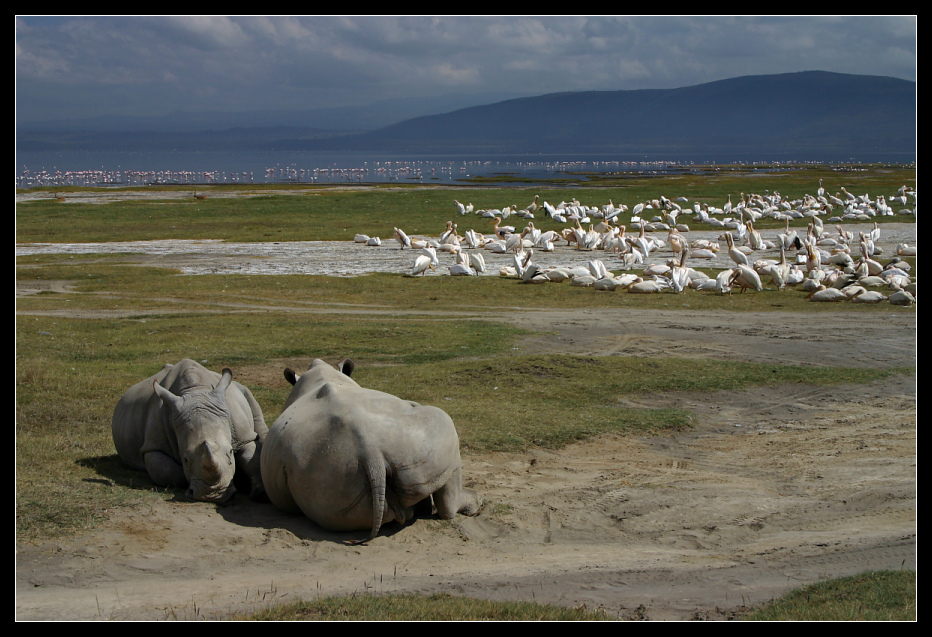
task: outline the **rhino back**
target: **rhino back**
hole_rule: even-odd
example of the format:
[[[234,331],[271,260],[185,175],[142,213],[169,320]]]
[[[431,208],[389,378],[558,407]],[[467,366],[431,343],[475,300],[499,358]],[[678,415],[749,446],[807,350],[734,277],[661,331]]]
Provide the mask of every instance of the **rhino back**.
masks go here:
[[[346,420],[330,408],[328,401],[303,400],[293,404],[283,412],[270,429],[262,449],[260,466],[266,491],[273,504],[287,511],[302,511],[307,517],[329,528],[335,528],[327,523],[338,509],[344,509],[368,488],[358,436],[352,427],[348,426]]]
[[[452,471],[460,466],[458,440],[451,418],[440,409],[422,406],[385,393],[340,383],[323,383],[314,394],[308,393],[285,410],[271,428],[262,451],[261,465],[264,485],[272,502],[281,508],[292,511],[299,509],[309,518],[331,530],[365,530],[371,528],[373,511],[370,470],[386,473],[387,487],[403,506],[411,506],[442,486]]]

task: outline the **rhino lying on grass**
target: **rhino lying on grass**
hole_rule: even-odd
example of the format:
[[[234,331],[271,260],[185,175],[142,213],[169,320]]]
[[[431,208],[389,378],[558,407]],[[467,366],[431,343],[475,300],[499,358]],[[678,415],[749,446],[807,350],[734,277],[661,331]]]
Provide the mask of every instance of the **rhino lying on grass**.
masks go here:
[[[184,359],[176,365],[167,364],[155,375],[132,386],[118,402],[112,419],[112,430],[115,447],[121,459],[132,468],[147,471],[152,480],[160,486],[188,487],[187,497],[212,502],[226,502],[235,492],[232,479],[237,471],[244,472],[251,481],[250,497],[256,500],[265,500],[259,464],[261,446],[268,431],[260,408],[248,388],[232,380],[232,371],[224,368],[222,376],[206,369],[195,361]]]
[[[313,521],[332,531],[371,530],[366,542],[377,536],[381,525],[395,520],[403,524],[414,517],[414,506],[432,496],[439,516],[448,520],[458,513],[476,515],[481,503],[476,493],[462,488],[459,439],[450,416],[438,408],[406,401],[389,394],[361,387],[350,378],[354,363],[345,358],[336,369],[318,358],[300,378],[289,368],[284,375],[294,385],[281,415],[272,426],[262,450],[261,467],[263,482],[271,501],[284,511],[301,512]]]

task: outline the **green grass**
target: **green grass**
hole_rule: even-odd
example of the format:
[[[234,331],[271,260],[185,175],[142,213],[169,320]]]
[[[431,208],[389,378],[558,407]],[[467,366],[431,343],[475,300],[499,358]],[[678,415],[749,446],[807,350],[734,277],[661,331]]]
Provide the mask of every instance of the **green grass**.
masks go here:
[[[780,598],[742,615],[741,619],[753,621],[915,621],[917,617],[917,602],[916,571],[877,571],[823,581],[796,589]]]
[[[689,411],[664,407],[664,394],[675,391],[707,392],[743,390],[753,386],[798,384],[802,386],[873,382],[898,370],[885,370],[750,364],[703,360],[623,357],[588,357],[561,355],[525,355],[513,353],[484,359],[458,359],[407,366],[401,379],[393,368],[361,368],[355,376],[362,385],[424,403],[438,405],[448,412],[456,424],[464,451],[519,451],[534,447],[556,448],[601,434],[646,434],[690,428],[695,418]],[[650,408],[623,407],[627,399],[653,395],[655,405]]]
[[[311,601],[303,601],[276,606],[250,615],[236,615],[233,620],[280,621],[610,621],[615,619],[601,612],[566,608],[550,605],[525,602],[497,602],[454,596],[448,594],[418,595],[384,595],[365,594],[345,597],[329,597]]]

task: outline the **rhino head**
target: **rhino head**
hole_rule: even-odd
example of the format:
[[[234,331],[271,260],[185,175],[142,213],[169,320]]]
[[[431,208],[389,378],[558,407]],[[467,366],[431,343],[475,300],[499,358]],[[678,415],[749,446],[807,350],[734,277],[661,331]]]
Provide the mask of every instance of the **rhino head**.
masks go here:
[[[235,466],[232,433],[232,419],[226,402],[225,393],[232,380],[232,371],[225,368],[218,384],[211,390],[202,390],[176,395],[156,382],[154,386],[156,392],[168,409],[171,424],[176,437],[184,475],[188,482],[187,496],[193,499],[221,503],[227,501],[235,492],[233,481]]]

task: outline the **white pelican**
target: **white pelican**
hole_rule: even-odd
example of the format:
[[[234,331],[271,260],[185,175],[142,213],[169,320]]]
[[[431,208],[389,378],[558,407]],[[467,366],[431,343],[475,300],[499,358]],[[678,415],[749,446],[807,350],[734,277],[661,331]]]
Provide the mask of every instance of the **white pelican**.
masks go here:
[[[456,261],[453,266],[449,266],[449,273],[454,276],[465,275],[470,275],[474,274],[471,264],[470,255],[457,250],[454,254]]]
[[[566,268],[555,268],[547,271],[545,273],[550,281],[558,283],[572,278],[570,271]]]
[[[895,305],[910,306],[916,303],[915,297],[909,292],[903,289],[899,289],[887,298],[888,302]]]
[[[488,250],[495,254],[504,254],[508,252],[505,241],[501,240],[497,240],[495,241],[491,241],[484,244],[484,249]]]
[[[611,274],[601,260],[597,259],[588,262],[588,268],[591,274],[597,279],[601,279],[611,277]]]
[[[802,248],[802,244],[796,231],[790,229],[790,218],[786,216],[786,227],[783,233],[778,234],[778,244],[782,245],[784,249],[788,250],[794,247],[798,250]]]
[[[679,230],[672,228],[668,235],[668,242],[674,255],[680,254],[687,248],[687,244],[684,238],[679,234]]]
[[[648,277],[659,276],[664,276],[668,275],[671,270],[671,266],[664,264],[652,264],[644,268],[643,275]]]
[[[730,232],[726,232],[723,236],[724,236],[728,245],[728,253],[732,260],[739,266],[750,266],[748,256],[735,245],[734,238]]]
[[[748,241],[751,248],[756,251],[765,249],[765,244],[759,231],[755,230],[751,221],[747,221],[745,225],[746,225],[748,231],[747,236]]]
[[[869,249],[863,240],[860,245],[861,249],[862,257],[860,261],[866,265],[868,270],[869,275],[880,275],[885,269],[880,263],[870,258]]]
[[[590,287],[594,285],[598,279],[594,275],[589,274],[589,275],[578,276],[574,277],[570,280],[570,285],[576,287]]]
[[[483,247],[485,241],[481,234],[478,233],[471,229],[468,229],[465,234],[465,241],[466,245],[470,248],[478,248]]]
[[[674,266],[670,271],[668,275],[671,280],[673,291],[677,293],[683,292],[690,282],[690,274],[685,264],[689,254],[688,248],[681,253],[679,265]]]
[[[406,247],[411,248],[412,246],[411,241],[404,231],[396,227],[394,229],[394,238],[398,241],[400,245],[400,249],[404,249]]]
[[[518,275],[523,278],[526,271],[530,264],[530,260],[533,254],[532,250],[522,253],[515,253],[513,258],[514,268]]]
[[[847,295],[841,290],[834,288],[826,288],[826,286],[820,284],[817,288],[808,294],[805,298],[814,302],[836,302],[846,300],[848,299]]]
[[[784,289],[790,276],[790,266],[786,259],[785,249],[780,246],[781,258],[778,263],[770,264],[764,266],[758,269],[758,273],[769,275],[773,283],[780,289]]]
[[[514,234],[515,230],[514,226],[501,226],[502,217],[495,217],[493,222],[494,226],[493,233],[499,238],[507,238],[508,235]]]
[[[735,271],[730,283],[733,286],[742,287],[742,294],[748,289],[753,289],[756,291],[763,291],[763,285],[757,272],[747,265],[737,264]]]
[[[594,289],[602,291],[613,291],[624,286],[621,282],[611,277],[605,277],[607,278],[598,279],[592,286]]]
[[[471,265],[477,273],[482,273],[486,272],[486,267],[484,259],[481,253],[476,253],[471,256]]]
[[[808,241],[806,244],[806,252],[805,265],[807,272],[812,272],[820,269],[821,265],[821,254],[819,250]]]
[[[424,276],[427,269],[434,269],[429,256],[425,255],[419,255],[416,259],[412,269],[412,276],[416,276],[419,275]]]
[[[899,256],[917,256],[917,247],[912,247],[905,243],[897,244],[895,252]]]
[[[652,280],[647,280],[639,278],[639,279],[627,286],[627,292],[643,294],[658,293],[665,289],[671,287],[671,285],[667,279],[660,278]]]
[[[446,221],[446,228],[441,234],[439,238],[439,244],[449,243],[453,243],[456,236],[457,231],[456,230],[457,226],[451,221]]]
[[[539,195],[535,195],[533,202],[526,207],[524,212],[532,214],[535,213],[538,208]]]
[[[435,248],[431,246],[427,246],[422,249],[425,256],[429,257],[431,265],[434,267],[433,268],[439,267],[439,262]]]

